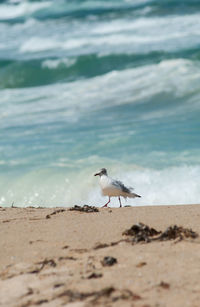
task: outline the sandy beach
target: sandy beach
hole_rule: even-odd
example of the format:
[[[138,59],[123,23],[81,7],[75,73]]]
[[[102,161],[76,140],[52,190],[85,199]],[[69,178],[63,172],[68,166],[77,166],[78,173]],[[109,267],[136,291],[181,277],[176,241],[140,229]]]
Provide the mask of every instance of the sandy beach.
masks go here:
[[[0,208],[0,221],[1,225],[0,240],[0,306],[65,306],[124,306],[147,307],[179,307],[187,306],[198,307],[200,300],[200,238],[183,237],[172,240],[153,240],[149,242],[133,242],[130,236],[123,235],[123,232],[140,222],[162,232],[171,225],[175,225],[191,229],[200,235],[200,205],[185,205],[183,206],[128,207],[120,208],[100,208],[98,212],[87,212],[71,211],[67,208]]]

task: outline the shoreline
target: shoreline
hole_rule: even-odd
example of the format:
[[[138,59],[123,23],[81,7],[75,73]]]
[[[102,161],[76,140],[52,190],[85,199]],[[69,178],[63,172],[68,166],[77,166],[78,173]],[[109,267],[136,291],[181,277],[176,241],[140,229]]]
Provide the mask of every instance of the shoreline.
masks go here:
[[[0,207],[0,222],[1,226],[0,243],[0,286],[2,290],[0,294],[0,306],[32,306],[41,304],[43,306],[59,306],[63,304],[74,306],[92,306],[96,305],[149,307],[160,306],[166,307],[198,306],[200,298],[200,276],[199,272],[200,246],[200,238],[192,239],[188,238],[180,241],[169,241],[131,244],[125,241],[122,233],[133,225],[140,222],[162,232],[171,225],[176,225],[191,229],[200,235],[200,205],[164,205],[158,206],[125,207],[121,208],[98,208],[100,212],[92,212],[88,213],[68,210],[69,208],[60,207],[52,208],[35,208],[31,207],[21,208]],[[115,258],[117,262],[111,266],[105,266],[101,263],[106,256]]]
[[[119,205],[116,206],[112,206],[104,208],[105,209],[110,209],[127,208],[137,208],[146,207],[144,208],[153,207],[167,207],[190,206],[196,206],[200,205],[199,203],[189,203],[183,204],[185,203],[181,203],[179,204],[156,204],[142,205],[144,204],[138,205],[122,205],[122,207],[119,207]],[[56,206],[52,206],[46,207],[48,206],[34,206],[30,205],[26,206],[22,206],[14,205],[13,204],[9,206],[0,206],[0,209],[58,209],[60,208],[68,210],[68,209],[72,208],[72,206],[60,205]],[[96,205],[87,205],[90,206],[94,206],[99,209],[103,208],[103,204],[102,204],[98,206]],[[87,204],[81,204],[77,206],[83,207]]]

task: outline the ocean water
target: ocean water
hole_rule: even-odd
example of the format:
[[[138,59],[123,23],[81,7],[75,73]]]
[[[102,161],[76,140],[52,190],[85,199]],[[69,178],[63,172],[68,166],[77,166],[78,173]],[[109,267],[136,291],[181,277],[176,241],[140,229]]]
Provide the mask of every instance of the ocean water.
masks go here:
[[[110,175],[133,187],[142,198],[123,201],[124,205],[192,204],[200,202],[200,0],[92,0],[63,0],[51,1],[6,0],[0,2],[0,206],[43,206],[102,205],[108,200],[101,196],[98,179],[92,175],[103,167],[107,168]],[[118,206],[118,199],[112,199],[111,206]]]

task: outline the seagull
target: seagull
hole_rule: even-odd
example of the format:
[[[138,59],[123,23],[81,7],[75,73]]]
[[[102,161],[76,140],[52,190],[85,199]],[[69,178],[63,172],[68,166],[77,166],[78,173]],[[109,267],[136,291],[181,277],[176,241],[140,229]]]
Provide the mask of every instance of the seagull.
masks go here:
[[[118,197],[120,205],[122,208],[120,196],[124,197],[126,199],[127,197],[132,198],[138,197],[140,198],[141,196],[132,192],[133,188],[127,188],[121,181],[115,180],[108,176],[107,171],[105,168],[102,168],[99,173],[97,173],[93,176],[100,176],[100,185],[102,190],[102,194],[109,197],[109,198],[108,202],[102,207],[107,207],[107,206],[110,202],[110,198],[113,197]]]

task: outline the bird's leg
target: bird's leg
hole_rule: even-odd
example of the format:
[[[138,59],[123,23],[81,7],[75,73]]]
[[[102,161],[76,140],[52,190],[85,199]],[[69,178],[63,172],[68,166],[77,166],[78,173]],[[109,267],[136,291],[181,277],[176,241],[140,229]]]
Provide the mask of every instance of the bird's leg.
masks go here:
[[[118,197],[120,205],[120,207],[122,207],[121,202],[121,201],[120,197]]]
[[[110,202],[110,198],[109,196],[109,201],[103,206],[101,207],[107,207],[107,206]]]

